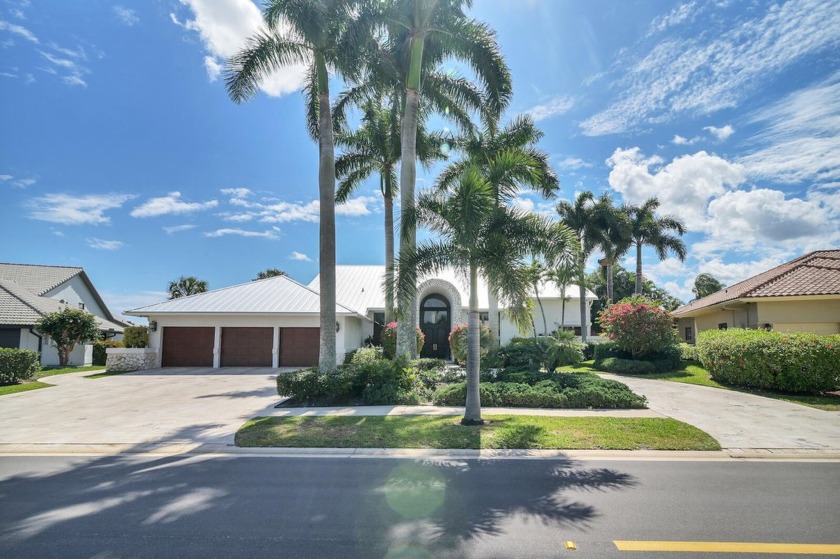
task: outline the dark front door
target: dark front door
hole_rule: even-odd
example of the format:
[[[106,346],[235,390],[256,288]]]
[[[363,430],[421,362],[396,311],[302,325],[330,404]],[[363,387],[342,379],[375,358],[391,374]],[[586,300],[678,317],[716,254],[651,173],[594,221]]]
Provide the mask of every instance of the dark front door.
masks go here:
[[[448,338],[451,330],[451,309],[448,301],[440,295],[430,295],[422,300],[420,310],[420,325],[425,337],[425,343],[421,352],[421,357],[449,359],[450,351]]]

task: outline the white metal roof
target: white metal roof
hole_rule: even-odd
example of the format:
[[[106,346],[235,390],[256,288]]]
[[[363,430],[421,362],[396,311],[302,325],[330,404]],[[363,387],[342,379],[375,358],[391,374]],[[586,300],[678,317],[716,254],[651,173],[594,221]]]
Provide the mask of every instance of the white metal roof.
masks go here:
[[[385,267],[376,265],[342,265],[336,267],[336,299],[343,305],[352,309],[363,316],[370,310],[384,309],[385,301],[383,288],[385,271]],[[444,280],[455,286],[461,297],[462,304],[466,305],[469,299],[468,279],[464,277],[453,268],[447,268],[433,278]],[[550,281],[541,283],[539,294],[541,299],[561,298],[560,290],[557,285]],[[488,288],[484,278],[479,275],[478,296],[479,309],[488,310]],[[566,297],[576,299],[579,292],[577,285],[566,285]],[[320,276],[316,276],[308,286],[312,290],[318,292],[320,288]],[[586,290],[586,300],[593,300],[597,298],[591,291]],[[418,286],[432,277],[428,276],[418,279]]]
[[[147,316],[159,314],[225,313],[260,314],[264,313],[285,314],[320,314],[320,297],[318,292],[297,282],[286,276],[276,276],[269,278],[255,281],[170,300],[129,311],[125,314],[136,316]],[[353,310],[338,303],[335,310],[338,315],[356,314]]]

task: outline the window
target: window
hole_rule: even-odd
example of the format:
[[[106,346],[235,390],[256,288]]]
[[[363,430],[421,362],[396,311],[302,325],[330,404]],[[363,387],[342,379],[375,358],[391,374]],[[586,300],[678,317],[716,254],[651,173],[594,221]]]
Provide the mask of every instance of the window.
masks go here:
[[[726,323],[719,323],[718,325],[718,329],[721,330],[727,330],[728,326],[728,324]]]
[[[78,308],[82,310],[86,309],[85,308],[85,304],[83,302],[79,302],[81,303],[78,303]]]
[[[373,329],[372,341],[373,345],[377,346],[381,346],[381,333],[385,324],[384,325],[385,317],[385,312],[373,312],[373,318],[374,322]]]
[[[692,342],[693,340],[693,328],[691,327],[685,327],[684,330],[684,338],[686,342]]]
[[[480,312],[479,315],[479,319],[481,323],[489,322],[489,312]]]

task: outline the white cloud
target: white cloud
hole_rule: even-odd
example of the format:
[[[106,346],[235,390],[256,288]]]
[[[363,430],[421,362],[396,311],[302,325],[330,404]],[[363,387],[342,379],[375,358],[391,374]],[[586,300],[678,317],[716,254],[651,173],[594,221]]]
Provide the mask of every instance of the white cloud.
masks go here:
[[[789,0],[770,8],[754,19],[744,21],[718,19],[727,22],[728,28],[714,29],[698,37],[670,38],[660,42],[640,60],[632,64],[613,86],[621,95],[612,105],[581,123],[584,134],[594,136],[619,133],[656,123],[668,121],[678,115],[709,115],[719,110],[737,107],[740,101],[769,79],[811,54],[837,48],[840,43],[840,10],[828,8],[818,0]],[[710,25],[717,21],[710,18]]]
[[[293,260],[299,261],[312,262],[313,260],[308,256],[306,254],[295,251],[293,251],[290,256],[289,258]]]
[[[556,96],[547,102],[528,109],[525,113],[531,116],[535,122],[538,122],[568,112],[574,105],[574,99],[567,96]]]
[[[676,158],[670,163],[661,168],[649,169],[664,162],[658,157],[645,158],[640,149],[636,147],[629,149],[618,148],[606,162],[611,168],[608,180],[610,187],[621,194],[625,201],[637,205],[654,196],[659,197],[661,213],[673,215],[682,220],[689,230],[704,230],[706,207],[709,200],[722,195],[729,190],[745,182],[745,172],[741,166],[702,151]]]
[[[86,57],[83,51],[74,51],[69,49],[65,49],[52,45],[53,49],[62,54],[71,58],[62,58],[51,53],[39,50],[39,52],[44,59],[52,65],[42,70],[55,74],[59,74],[58,70],[65,74],[61,78],[67,85],[84,87],[88,86],[83,76],[90,73],[88,69],[72,59],[75,58],[84,60]]]
[[[193,224],[185,224],[181,225],[164,227],[162,228],[166,233],[170,235],[174,233],[181,232],[193,229],[197,226]]]
[[[19,187],[22,188],[26,188],[36,183],[38,179],[29,178],[25,178],[27,179],[21,179],[14,181],[14,185]]]
[[[751,176],[770,179],[787,183],[795,183],[803,181],[840,181],[840,72],[837,72],[824,82],[812,87],[799,90],[753,115],[751,121],[765,124],[766,128],[753,138],[761,147],[740,158],[740,162],[744,164]]]
[[[183,202],[181,199],[181,193],[176,191],[162,197],[153,198],[141,205],[131,211],[131,216],[139,218],[155,217],[161,215],[190,213],[216,207],[218,204],[218,200],[212,200],[205,202]]]
[[[244,198],[252,194],[251,190],[247,188],[225,188],[220,191],[223,195],[230,196],[237,198]]]
[[[188,19],[182,22],[175,14],[169,14],[172,21],[188,30],[198,32],[209,56],[205,57],[204,64],[211,81],[217,78],[225,60],[236,54],[245,46],[246,40],[262,27],[263,20],[260,10],[252,0],[180,0],[181,3],[189,8],[194,19]],[[306,65],[290,66],[272,74],[264,80],[260,88],[270,96],[278,96],[299,90],[305,81]]]
[[[655,18],[651,24],[651,28],[648,34],[649,36],[657,32],[660,32],[683,22],[695,15],[693,11],[696,4],[695,0],[678,6],[666,15]]]
[[[40,42],[36,35],[29,30],[22,26],[18,25],[2,20],[0,20],[0,31],[6,31],[14,35],[16,35],[32,43],[37,44]]]
[[[279,237],[277,230],[268,230],[261,232],[230,228],[222,228],[212,232],[203,233],[205,237],[219,237],[233,235],[248,237],[259,237],[269,239],[278,239]]]
[[[11,180],[13,178],[15,178],[11,175],[9,175],[3,174],[5,175],[0,175],[0,181],[4,181],[3,182]]]
[[[697,142],[700,138],[696,136],[690,139],[685,138],[679,135],[675,135],[673,139],[672,138],[672,143],[676,145],[691,145]]]
[[[262,206],[263,210],[259,214],[263,216],[259,221],[271,223],[278,223],[295,221],[314,222],[319,222],[319,201],[312,201],[306,204],[298,203],[278,202],[278,203]]]
[[[37,220],[70,225],[89,224],[102,224],[110,222],[110,218],[104,215],[105,211],[121,207],[127,201],[136,197],[126,194],[111,194],[76,196],[64,194],[48,194],[31,200],[26,205],[30,210],[29,217]]]
[[[593,165],[587,162],[582,159],[575,157],[568,157],[559,162],[559,167],[566,169],[575,169],[587,167],[592,167]]]
[[[370,196],[359,196],[359,197],[348,199],[345,203],[336,205],[335,210],[336,215],[343,216],[362,216],[371,215],[376,208],[379,198]]]
[[[140,21],[137,15],[135,10],[131,9],[125,7],[120,5],[113,6],[113,11],[118,19],[124,24],[128,26],[136,25]]]
[[[223,218],[225,221],[236,222],[245,222],[250,221],[254,219],[254,214],[248,213],[240,213],[238,214],[234,214],[228,215]]]
[[[96,238],[87,239],[88,246],[95,249],[100,250],[117,250],[125,246],[123,242],[115,240],[104,240]]]
[[[720,141],[724,141],[734,134],[735,130],[731,125],[728,124],[722,127],[707,126],[702,129],[709,132],[714,136]]]
[[[726,286],[730,286],[758,274],[773,268],[791,259],[795,253],[775,251],[774,253],[757,260],[740,260],[736,262],[726,263],[719,257],[710,258],[701,263],[698,267],[698,274],[701,272],[710,274]]]

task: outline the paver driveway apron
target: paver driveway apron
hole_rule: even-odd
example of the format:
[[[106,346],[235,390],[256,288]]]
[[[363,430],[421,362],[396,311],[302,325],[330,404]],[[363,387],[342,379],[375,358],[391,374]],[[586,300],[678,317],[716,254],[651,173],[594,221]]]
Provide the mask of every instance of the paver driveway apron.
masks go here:
[[[50,445],[117,445],[122,450],[160,445],[192,444],[225,446],[233,443],[233,436],[243,422],[256,415],[267,414],[278,401],[275,379],[279,369],[261,368],[235,368],[221,369],[180,368],[142,371],[97,379],[83,378],[90,373],[78,373],[51,377],[45,380],[56,387],[5,396],[0,401],[0,451],[22,445],[49,450]]]
[[[647,396],[650,409],[700,428],[716,438],[724,449],[759,449],[814,450],[840,450],[840,412],[825,411],[787,402],[734,391],[665,381],[603,374],[604,378],[610,378],[626,384],[632,391]]]

